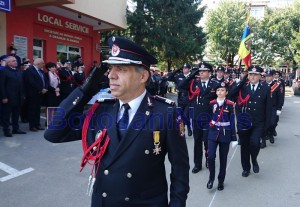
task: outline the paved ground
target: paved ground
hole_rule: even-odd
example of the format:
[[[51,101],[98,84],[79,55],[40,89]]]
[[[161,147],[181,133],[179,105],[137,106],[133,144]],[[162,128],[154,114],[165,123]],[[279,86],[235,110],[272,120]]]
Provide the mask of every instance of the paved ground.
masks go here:
[[[208,170],[204,169],[197,174],[190,174],[190,184],[191,188],[187,203],[188,207],[256,207],[296,207],[300,206],[300,167],[299,163],[300,151],[300,130],[299,126],[300,108],[300,97],[295,97],[288,94],[277,131],[278,135],[275,139],[275,144],[267,143],[267,148],[261,150],[259,157],[260,174],[251,173],[249,177],[244,179],[241,175],[240,152],[239,146],[230,150],[228,158],[228,166],[224,192],[216,191],[216,183],[212,190],[207,190],[206,185],[208,178]],[[43,132],[29,132],[25,135],[17,135],[12,138],[4,138],[0,131],[0,207],[78,207],[89,206],[90,198],[85,195],[89,169],[80,174],[79,168],[82,152],[81,143],[77,142],[61,144],[53,144],[43,140]],[[190,155],[192,156],[193,140],[190,136],[187,140]],[[28,125],[22,125],[23,129],[28,130]],[[173,100],[176,95],[169,95]],[[168,173],[170,167],[167,161]],[[192,158],[190,163],[193,168]]]

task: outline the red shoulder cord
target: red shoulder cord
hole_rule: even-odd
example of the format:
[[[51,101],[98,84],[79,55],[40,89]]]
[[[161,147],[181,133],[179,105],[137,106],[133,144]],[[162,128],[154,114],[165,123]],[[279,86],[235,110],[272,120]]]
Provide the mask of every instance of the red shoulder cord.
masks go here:
[[[193,79],[190,84],[189,90],[188,93],[188,99],[191,101],[192,100],[200,94],[200,89],[201,88],[197,87],[194,92],[193,90],[193,86],[195,79]]]
[[[102,133],[99,136],[91,146],[88,146],[87,137],[88,130],[90,121],[95,111],[101,103],[97,102],[93,104],[93,105],[88,112],[84,121],[83,127],[82,130],[82,143],[84,155],[83,155],[81,163],[81,168],[80,172],[81,172],[87,163],[91,165],[92,165],[92,174],[95,167],[95,165],[97,165],[100,163],[101,159],[105,152],[109,143],[110,139],[106,134],[106,129],[103,129]],[[101,147],[101,144],[104,138],[105,140],[104,142]],[[98,174],[97,173],[96,171],[94,175]],[[99,167],[97,170],[98,171]]]
[[[276,83],[271,87],[271,95],[273,93],[280,84]]]
[[[246,106],[249,99],[250,99],[250,95],[248,94],[243,100],[241,90],[239,91],[238,100],[238,105],[241,106]]]

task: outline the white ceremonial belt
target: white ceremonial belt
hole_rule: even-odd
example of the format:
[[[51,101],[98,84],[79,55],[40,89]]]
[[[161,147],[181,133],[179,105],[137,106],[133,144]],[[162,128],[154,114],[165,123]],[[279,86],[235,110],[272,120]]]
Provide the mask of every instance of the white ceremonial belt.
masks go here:
[[[230,126],[230,122],[216,122],[212,120],[211,123],[216,126]]]

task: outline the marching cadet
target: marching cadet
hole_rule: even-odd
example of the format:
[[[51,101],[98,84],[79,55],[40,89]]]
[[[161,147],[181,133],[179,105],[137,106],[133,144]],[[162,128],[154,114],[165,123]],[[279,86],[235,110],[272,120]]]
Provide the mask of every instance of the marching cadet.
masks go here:
[[[228,94],[228,87],[226,83],[222,82],[217,85],[216,89],[217,99],[210,101],[210,105],[212,112],[212,119],[210,123],[208,138],[208,164],[210,173],[209,180],[207,184],[207,188],[210,189],[213,187],[213,183],[215,179],[215,166],[216,150],[219,145],[219,151],[220,169],[218,177],[218,185],[217,189],[220,191],[224,189],[224,183],[226,172],[227,161],[227,157],[229,150],[229,146],[231,141],[237,141],[236,137],[234,116],[234,102],[226,99],[226,95]]]
[[[177,101],[179,108],[180,106],[185,115],[185,119],[183,119],[188,130],[188,136],[192,136],[192,133],[190,121],[188,110],[190,101],[188,97],[188,90],[186,89],[182,89],[178,88],[178,96]],[[191,69],[191,67],[189,64],[185,63],[182,69],[182,73],[180,73],[181,69],[182,68],[175,70],[172,74],[171,72],[168,78],[168,81],[170,81],[174,82],[177,86],[187,78],[190,73]]]
[[[282,73],[279,71],[274,70],[273,73],[273,77],[275,82],[276,81],[280,82],[283,88],[283,92],[285,95],[285,82],[282,78]],[[283,101],[283,106],[284,104],[284,99]],[[276,135],[273,136],[276,136],[277,134],[275,130]],[[285,100],[285,97],[284,98]]]
[[[247,76],[245,76],[237,87],[230,92],[238,94],[238,99],[236,107],[237,119],[237,123],[238,133],[240,141],[241,147],[241,161],[243,170],[242,175],[244,178],[249,176],[251,167],[250,160],[252,161],[253,169],[253,173],[259,173],[259,166],[257,160],[258,155],[260,150],[260,140],[263,135],[270,125],[271,111],[271,104],[270,89],[267,85],[260,82],[261,74],[264,70],[260,67],[251,65],[248,70],[249,76],[249,82],[246,82]]]
[[[261,148],[265,148],[266,146],[266,139],[269,139],[270,143],[274,144],[274,135],[276,131],[276,127],[278,123],[279,117],[280,116],[283,104],[284,98],[283,86],[282,85],[279,81],[275,81],[272,79],[274,79],[273,75],[274,71],[271,70],[266,72],[266,83],[270,88],[270,93],[272,105],[272,109],[271,116],[270,126],[267,131],[265,136],[262,137]]]
[[[88,186],[88,194],[92,194],[92,207],[118,207],[122,206],[139,207],[143,206],[172,207],[186,207],[186,201],[189,190],[189,162],[186,141],[183,136],[182,131],[183,124],[174,106],[174,102],[164,98],[151,96],[145,89],[150,77],[150,64],[156,64],[157,60],[142,47],[126,39],[115,36],[109,39],[109,45],[111,49],[111,55],[108,60],[102,61],[109,65],[109,79],[111,94],[118,99],[99,100],[93,105],[85,117],[83,126],[62,125],[65,120],[69,120],[74,113],[78,114],[78,109],[87,103],[93,95],[99,91],[98,83],[101,78],[108,68],[104,64],[99,68],[93,70],[83,86],[77,88],[61,103],[60,107],[66,115],[66,117],[54,118],[50,119],[48,129],[44,135],[49,142],[66,142],[78,140],[82,140],[84,154],[81,165],[82,169],[87,163],[92,164],[92,170]],[[170,193],[170,199],[168,202],[168,186],[165,169],[165,158],[167,154],[171,164]]]
[[[186,80],[182,81],[178,86],[178,88],[187,90],[191,87],[193,82],[198,84],[196,89],[195,96],[195,104],[192,115],[191,115],[193,122],[194,149],[194,162],[195,166],[192,170],[192,173],[198,173],[202,169],[203,143],[204,145],[206,162],[206,166],[208,169],[207,152],[208,148],[207,141],[208,131],[211,114],[212,113],[210,107],[209,102],[215,98],[216,98],[215,87],[217,83],[209,78],[214,67],[209,64],[205,62],[201,62],[199,65],[199,69],[194,71],[188,76]],[[196,75],[200,74],[200,81],[194,81]]]

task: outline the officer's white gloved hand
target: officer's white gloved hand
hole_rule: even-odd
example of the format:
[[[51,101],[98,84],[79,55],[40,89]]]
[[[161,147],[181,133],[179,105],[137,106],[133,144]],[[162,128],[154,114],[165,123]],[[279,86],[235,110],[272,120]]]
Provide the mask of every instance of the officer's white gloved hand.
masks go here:
[[[277,110],[276,113],[277,116],[280,116],[281,114],[281,110]]]

